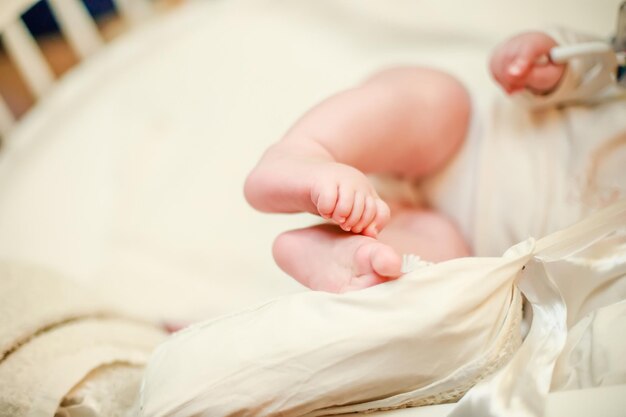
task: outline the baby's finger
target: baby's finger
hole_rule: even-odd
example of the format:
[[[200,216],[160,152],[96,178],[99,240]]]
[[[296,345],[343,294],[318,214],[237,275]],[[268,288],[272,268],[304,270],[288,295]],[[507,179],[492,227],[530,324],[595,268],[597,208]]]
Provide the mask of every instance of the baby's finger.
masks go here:
[[[524,89],[526,84],[526,79],[528,75],[532,68],[532,66],[527,60],[522,58],[518,58],[508,68],[510,80],[509,83],[509,87],[507,91],[510,94],[520,91]]]
[[[535,91],[544,92],[548,92],[554,89],[559,82],[564,72],[564,65],[559,65],[550,64],[543,66],[535,66],[526,79],[525,86]]]
[[[516,57],[508,64],[507,69],[507,73],[511,79],[514,81],[524,77],[529,73],[532,67],[533,63],[525,56],[520,55]]]
[[[508,65],[507,69],[507,73],[511,80],[511,84],[515,87],[524,87],[531,72],[538,66],[543,65],[538,63],[549,51],[551,46],[541,37],[533,37],[533,38],[519,44],[519,48],[515,52],[515,56]]]
[[[376,206],[374,198],[368,195],[365,200],[365,206],[362,217],[356,225],[351,228],[354,233],[360,233],[364,231],[371,223],[375,217],[376,213]],[[374,236],[367,235],[371,237],[376,237]]]
[[[511,93],[519,83],[519,78],[525,69],[526,69],[524,60],[518,60],[522,57],[521,50],[521,42],[516,37],[505,42],[500,48],[498,62],[498,69],[499,81],[502,87],[507,93]]]
[[[503,78],[505,78],[506,90],[509,94],[517,90],[524,88],[525,79],[532,68],[533,63],[529,59],[522,49],[519,46],[510,52],[508,58],[504,64],[503,74]]]
[[[347,231],[351,231],[353,226],[361,219],[365,206],[365,198],[364,194],[360,192],[356,192],[354,197],[354,201],[351,212],[345,222],[341,226],[343,230]]]
[[[311,199],[315,204],[319,213],[322,217],[327,219],[331,217],[335,209],[337,203],[338,191],[338,186],[335,184],[328,184],[322,187],[317,188],[312,192]]]
[[[353,189],[349,187],[340,186],[339,189],[337,201],[334,211],[332,215],[332,219],[340,225],[344,223],[348,217],[352,209],[354,202],[355,193]]]

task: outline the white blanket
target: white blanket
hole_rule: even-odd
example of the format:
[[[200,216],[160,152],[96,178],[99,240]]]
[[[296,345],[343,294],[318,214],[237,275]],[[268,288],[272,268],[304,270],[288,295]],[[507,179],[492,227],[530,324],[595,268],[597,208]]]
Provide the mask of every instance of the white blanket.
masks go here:
[[[198,324],[175,335],[157,349],[145,373],[141,397],[141,417],[317,416],[387,409],[455,401],[482,379],[461,401],[451,416],[480,417],[517,416],[542,417],[551,382],[554,389],[626,384],[626,364],[619,353],[626,349],[626,337],[619,331],[626,328],[626,291],[615,291],[626,286],[626,199],[570,227],[536,241],[532,238],[512,247],[501,258],[463,258],[422,267],[394,281],[361,291],[341,295],[313,292],[287,296],[234,315]],[[530,303],[533,315],[530,331],[519,350],[521,305],[518,287]],[[575,319],[582,312],[575,299],[596,307],[568,337],[568,315]],[[582,358],[601,358],[601,362],[577,363]],[[553,367],[563,350],[558,368]]]

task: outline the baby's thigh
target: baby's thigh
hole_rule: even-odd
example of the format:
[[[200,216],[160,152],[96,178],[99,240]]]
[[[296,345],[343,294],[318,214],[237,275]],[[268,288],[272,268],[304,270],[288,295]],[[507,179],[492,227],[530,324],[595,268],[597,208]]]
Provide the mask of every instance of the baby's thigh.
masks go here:
[[[422,178],[433,174],[444,168],[456,154],[467,137],[472,113],[472,101],[467,89],[457,78],[443,71],[424,67],[399,67],[382,71],[368,80],[366,84],[383,87],[393,95],[402,106],[392,113],[391,119],[396,120],[398,114],[406,114],[401,123],[397,123],[396,132],[383,138],[384,142],[376,150],[376,157],[391,161],[387,165],[391,172],[395,172],[411,178]]]

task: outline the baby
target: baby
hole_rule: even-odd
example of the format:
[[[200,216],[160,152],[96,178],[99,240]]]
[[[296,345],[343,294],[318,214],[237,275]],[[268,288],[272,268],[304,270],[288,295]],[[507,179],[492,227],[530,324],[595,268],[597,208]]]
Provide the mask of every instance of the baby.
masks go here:
[[[510,137],[506,130],[492,128],[483,134],[497,139],[483,139],[481,143],[469,142],[477,112],[466,88],[457,80],[444,72],[427,68],[395,68],[378,73],[359,85],[330,97],[309,111],[275,144],[267,150],[245,182],[245,195],[249,203],[258,210],[279,213],[310,212],[328,220],[325,224],[282,233],[276,240],[273,249],[274,259],[284,271],[309,288],[334,292],[360,289],[400,277],[403,253],[413,253],[428,261],[436,262],[467,256],[476,251],[473,239],[467,239],[477,229],[463,230],[459,225],[468,214],[427,199],[430,205],[410,205],[400,201],[382,199],[370,179],[371,174],[392,176],[417,183],[430,181],[449,170],[460,159],[467,162],[474,146],[502,149],[500,165],[507,166],[506,155],[533,154],[535,148],[501,148],[502,137]],[[522,126],[532,125],[541,131],[549,131],[569,116],[558,106],[594,97],[610,83],[602,81],[592,88],[581,82],[586,63],[559,65],[543,59],[557,43],[555,37],[542,32],[526,32],[511,38],[495,49],[490,62],[491,74],[507,94],[526,97],[536,107],[546,108],[538,112],[516,110],[522,119],[505,124],[519,126],[525,135],[533,134]],[[482,222],[496,222],[500,229],[506,226],[502,212],[522,210],[514,201],[505,201],[505,209],[496,210],[492,204],[471,209],[494,214]],[[565,207],[572,195],[571,190],[561,193],[558,189],[548,196],[559,201],[540,203],[544,211],[560,203]],[[455,174],[458,185],[477,175],[478,166],[487,165],[482,159],[480,163],[464,164],[468,172]],[[517,178],[531,178],[537,163],[529,161],[528,176],[512,162]],[[537,230],[530,226],[519,233],[546,233],[557,223]],[[466,194],[471,187],[462,185],[458,191],[448,190],[449,194]],[[617,132],[626,130],[623,120],[614,120]],[[493,167],[487,176],[497,178],[505,175]],[[576,139],[567,138],[558,143],[578,143]],[[584,210],[578,209],[571,219],[582,216]],[[561,38],[579,38],[566,31]],[[555,141],[548,139],[540,147],[554,145]],[[483,226],[482,237],[488,234],[488,226]],[[548,157],[552,148],[541,148]],[[558,174],[567,178],[571,172]],[[612,68],[599,72],[606,75]],[[567,128],[555,129],[562,134]],[[553,170],[559,173],[558,163]]]

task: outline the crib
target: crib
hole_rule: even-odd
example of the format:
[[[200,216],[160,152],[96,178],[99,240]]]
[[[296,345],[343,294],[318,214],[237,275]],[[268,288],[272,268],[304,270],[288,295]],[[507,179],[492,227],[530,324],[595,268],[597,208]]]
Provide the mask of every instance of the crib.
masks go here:
[[[322,98],[382,67],[402,62],[444,67],[464,80],[470,80],[486,95],[497,93],[485,70],[487,52],[503,35],[537,25],[537,17],[607,35],[619,1],[592,2],[571,7],[566,0],[546,3],[538,0],[517,5],[488,0],[475,4],[455,0],[444,6],[434,1],[352,1],[219,0],[189,1],[160,14],[150,0],[115,0],[117,9],[128,30],[110,42],[105,42],[79,0],[48,0],[64,36],[81,63],[61,77],[56,77],[19,16],[35,2],[31,0],[5,0],[0,7],[0,28],[4,47],[37,103],[19,118],[0,97],[0,259],[35,263],[62,273],[69,279],[111,299],[119,310],[152,322],[186,323],[235,311],[270,298],[304,291],[275,266],[271,258],[271,240],[279,231],[314,223],[309,215],[274,217],[256,213],[246,205],[241,190],[245,175],[267,145],[277,139],[300,113]],[[626,385],[551,394],[545,416],[623,416],[626,409]],[[381,412],[381,416],[446,416],[454,404]]]

